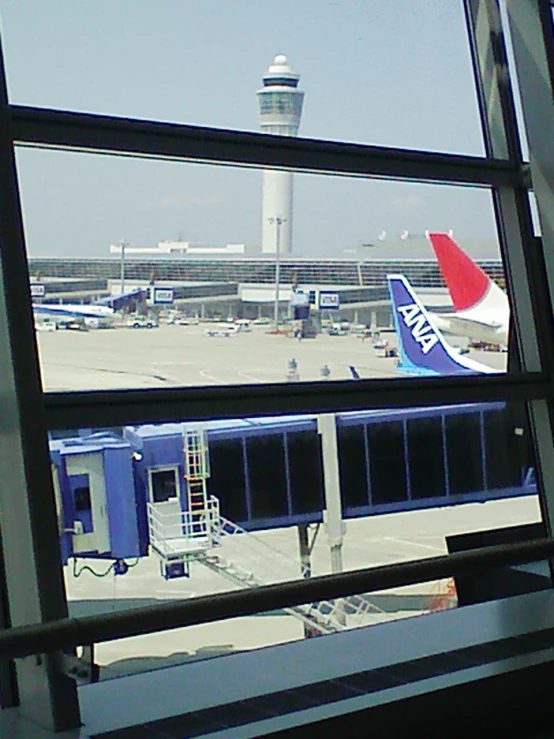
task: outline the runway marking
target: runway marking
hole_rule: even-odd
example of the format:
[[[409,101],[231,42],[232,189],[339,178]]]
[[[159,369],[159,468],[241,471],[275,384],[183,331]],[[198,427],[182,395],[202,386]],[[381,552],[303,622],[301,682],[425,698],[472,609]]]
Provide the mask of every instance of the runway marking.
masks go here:
[[[227,382],[213,376],[209,374],[209,370],[200,370],[199,373],[200,375],[208,380],[224,385],[231,384]]]
[[[439,551],[444,554],[444,549],[436,546],[425,544],[411,540],[408,540],[396,537],[382,537],[383,540],[401,543],[406,544],[412,546],[416,546],[430,550],[435,551]]]
[[[155,367],[161,367],[166,366],[175,367],[175,361],[154,361],[156,362],[152,362],[152,366]],[[179,366],[190,366],[194,363],[187,361],[179,361]]]
[[[261,378],[251,374],[250,371],[241,371],[237,370],[237,374],[241,377],[255,381],[253,382],[263,383],[268,381]],[[252,371],[262,372],[267,371],[268,370],[261,369],[256,369]]]

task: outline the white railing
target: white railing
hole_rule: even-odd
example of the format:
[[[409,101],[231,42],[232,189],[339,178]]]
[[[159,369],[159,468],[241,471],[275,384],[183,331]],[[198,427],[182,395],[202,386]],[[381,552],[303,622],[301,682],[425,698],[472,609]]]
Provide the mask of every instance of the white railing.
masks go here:
[[[218,572],[232,581],[247,587],[251,587],[298,579],[304,576],[304,568],[300,561],[290,557],[239,526],[233,522],[221,517],[221,547],[217,553],[208,552],[199,560],[211,569]],[[286,610],[324,633],[367,624],[367,615],[383,612],[362,595],[333,602],[326,601],[294,607]]]
[[[220,516],[218,499],[212,496],[208,500],[207,509],[199,511],[182,511],[178,508],[165,511],[159,505],[148,503],[148,520],[151,546],[164,561],[192,557],[233,582],[244,587],[254,587],[298,579],[305,574],[301,561],[287,555],[231,521]],[[362,595],[333,602],[325,601],[289,608],[285,610],[323,633],[364,625],[369,614],[381,611]],[[218,546],[218,552],[210,551]]]
[[[255,568],[256,572],[264,575],[263,579],[266,584],[297,579],[305,575],[305,568],[299,559],[289,556],[228,519],[221,517],[221,531],[224,554],[234,559],[235,554],[238,564],[244,558],[247,564]]]
[[[214,497],[210,497],[207,502],[207,507],[199,511],[191,512],[178,509],[164,511],[157,505],[149,502],[147,506],[150,543],[157,552],[165,558],[174,558],[192,551],[205,550],[216,546],[220,543],[221,526],[219,510],[219,501]]]

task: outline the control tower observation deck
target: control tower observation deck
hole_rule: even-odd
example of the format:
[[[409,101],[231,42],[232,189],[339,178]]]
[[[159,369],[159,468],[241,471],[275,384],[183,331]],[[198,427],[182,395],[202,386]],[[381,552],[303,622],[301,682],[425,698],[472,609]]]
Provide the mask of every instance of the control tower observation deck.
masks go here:
[[[263,78],[263,88],[257,91],[259,105],[260,125],[263,133],[291,136],[297,136],[300,123],[304,93],[297,89],[299,77],[290,67],[286,55],[277,55]],[[293,202],[293,172],[270,170],[264,170],[263,177],[262,218],[262,253],[276,253],[277,247],[282,254],[290,254],[292,250]]]

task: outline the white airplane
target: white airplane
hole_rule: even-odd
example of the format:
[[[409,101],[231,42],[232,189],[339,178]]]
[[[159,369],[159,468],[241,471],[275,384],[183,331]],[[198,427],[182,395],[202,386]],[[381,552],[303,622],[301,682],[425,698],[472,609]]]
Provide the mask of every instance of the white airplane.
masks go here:
[[[459,336],[465,336],[473,340],[481,340],[500,345],[507,346],[510,311],[507,295],[461,248],[447,233],[427,233],[438,260],[441,271],[448,288],[455,310],[453,314],[431,313],[431,320],[437,328]]]
[[[122,295],[117,295],[89,304],[74,304],[70,303],[64,304],[33,303],[32,307],[36,319],[48,318],[58,323],[65,323],[72,320],[82,321],[89,328],[109,327],[113,325],[116,316],[115,307],[118,303],[132,297],[137,297],[143,293],[143,288],[137,288]]]
[[[405,276],[400,274],[388,274],[387,281],[391,303],[394,324],[398,340],[399,359],[396,366],[399,372],[424,376],[482,374],[499,372],[462,354],[458,350],[447,343]],[[362,379],[355,366],[348,366],[354,380]]]
[[[33,311],[37,319],[46,318],[50,319],[58,323],[64,323],[73,320],[82,321],[84,325],[90,328],[96,328],[114,325],[115,313],[114,309],[108,306],[96,305],[92,304],[88,305],[74,304],[33,304]]]

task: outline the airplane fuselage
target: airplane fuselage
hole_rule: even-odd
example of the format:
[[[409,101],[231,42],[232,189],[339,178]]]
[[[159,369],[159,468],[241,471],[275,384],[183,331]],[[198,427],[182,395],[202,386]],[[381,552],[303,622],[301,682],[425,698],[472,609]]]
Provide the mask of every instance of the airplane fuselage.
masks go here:
[[[113,324],[115,317],[115,311],[111,308],[107,306],[88,304],[33,304],[33,311],[37,317],[49,317],[55,320],[64,320],[75,318],[83,320],[85,324],[90,327],[109,326]]]
[[[479,311],[469,310],[452,314],[431,314],[431,321],[441,330],[452,335],[466,337],[472,340],[480,340],[507,346],[508,342],[508,323],[506,311],[500,310],[487,312],[485,323]]]

